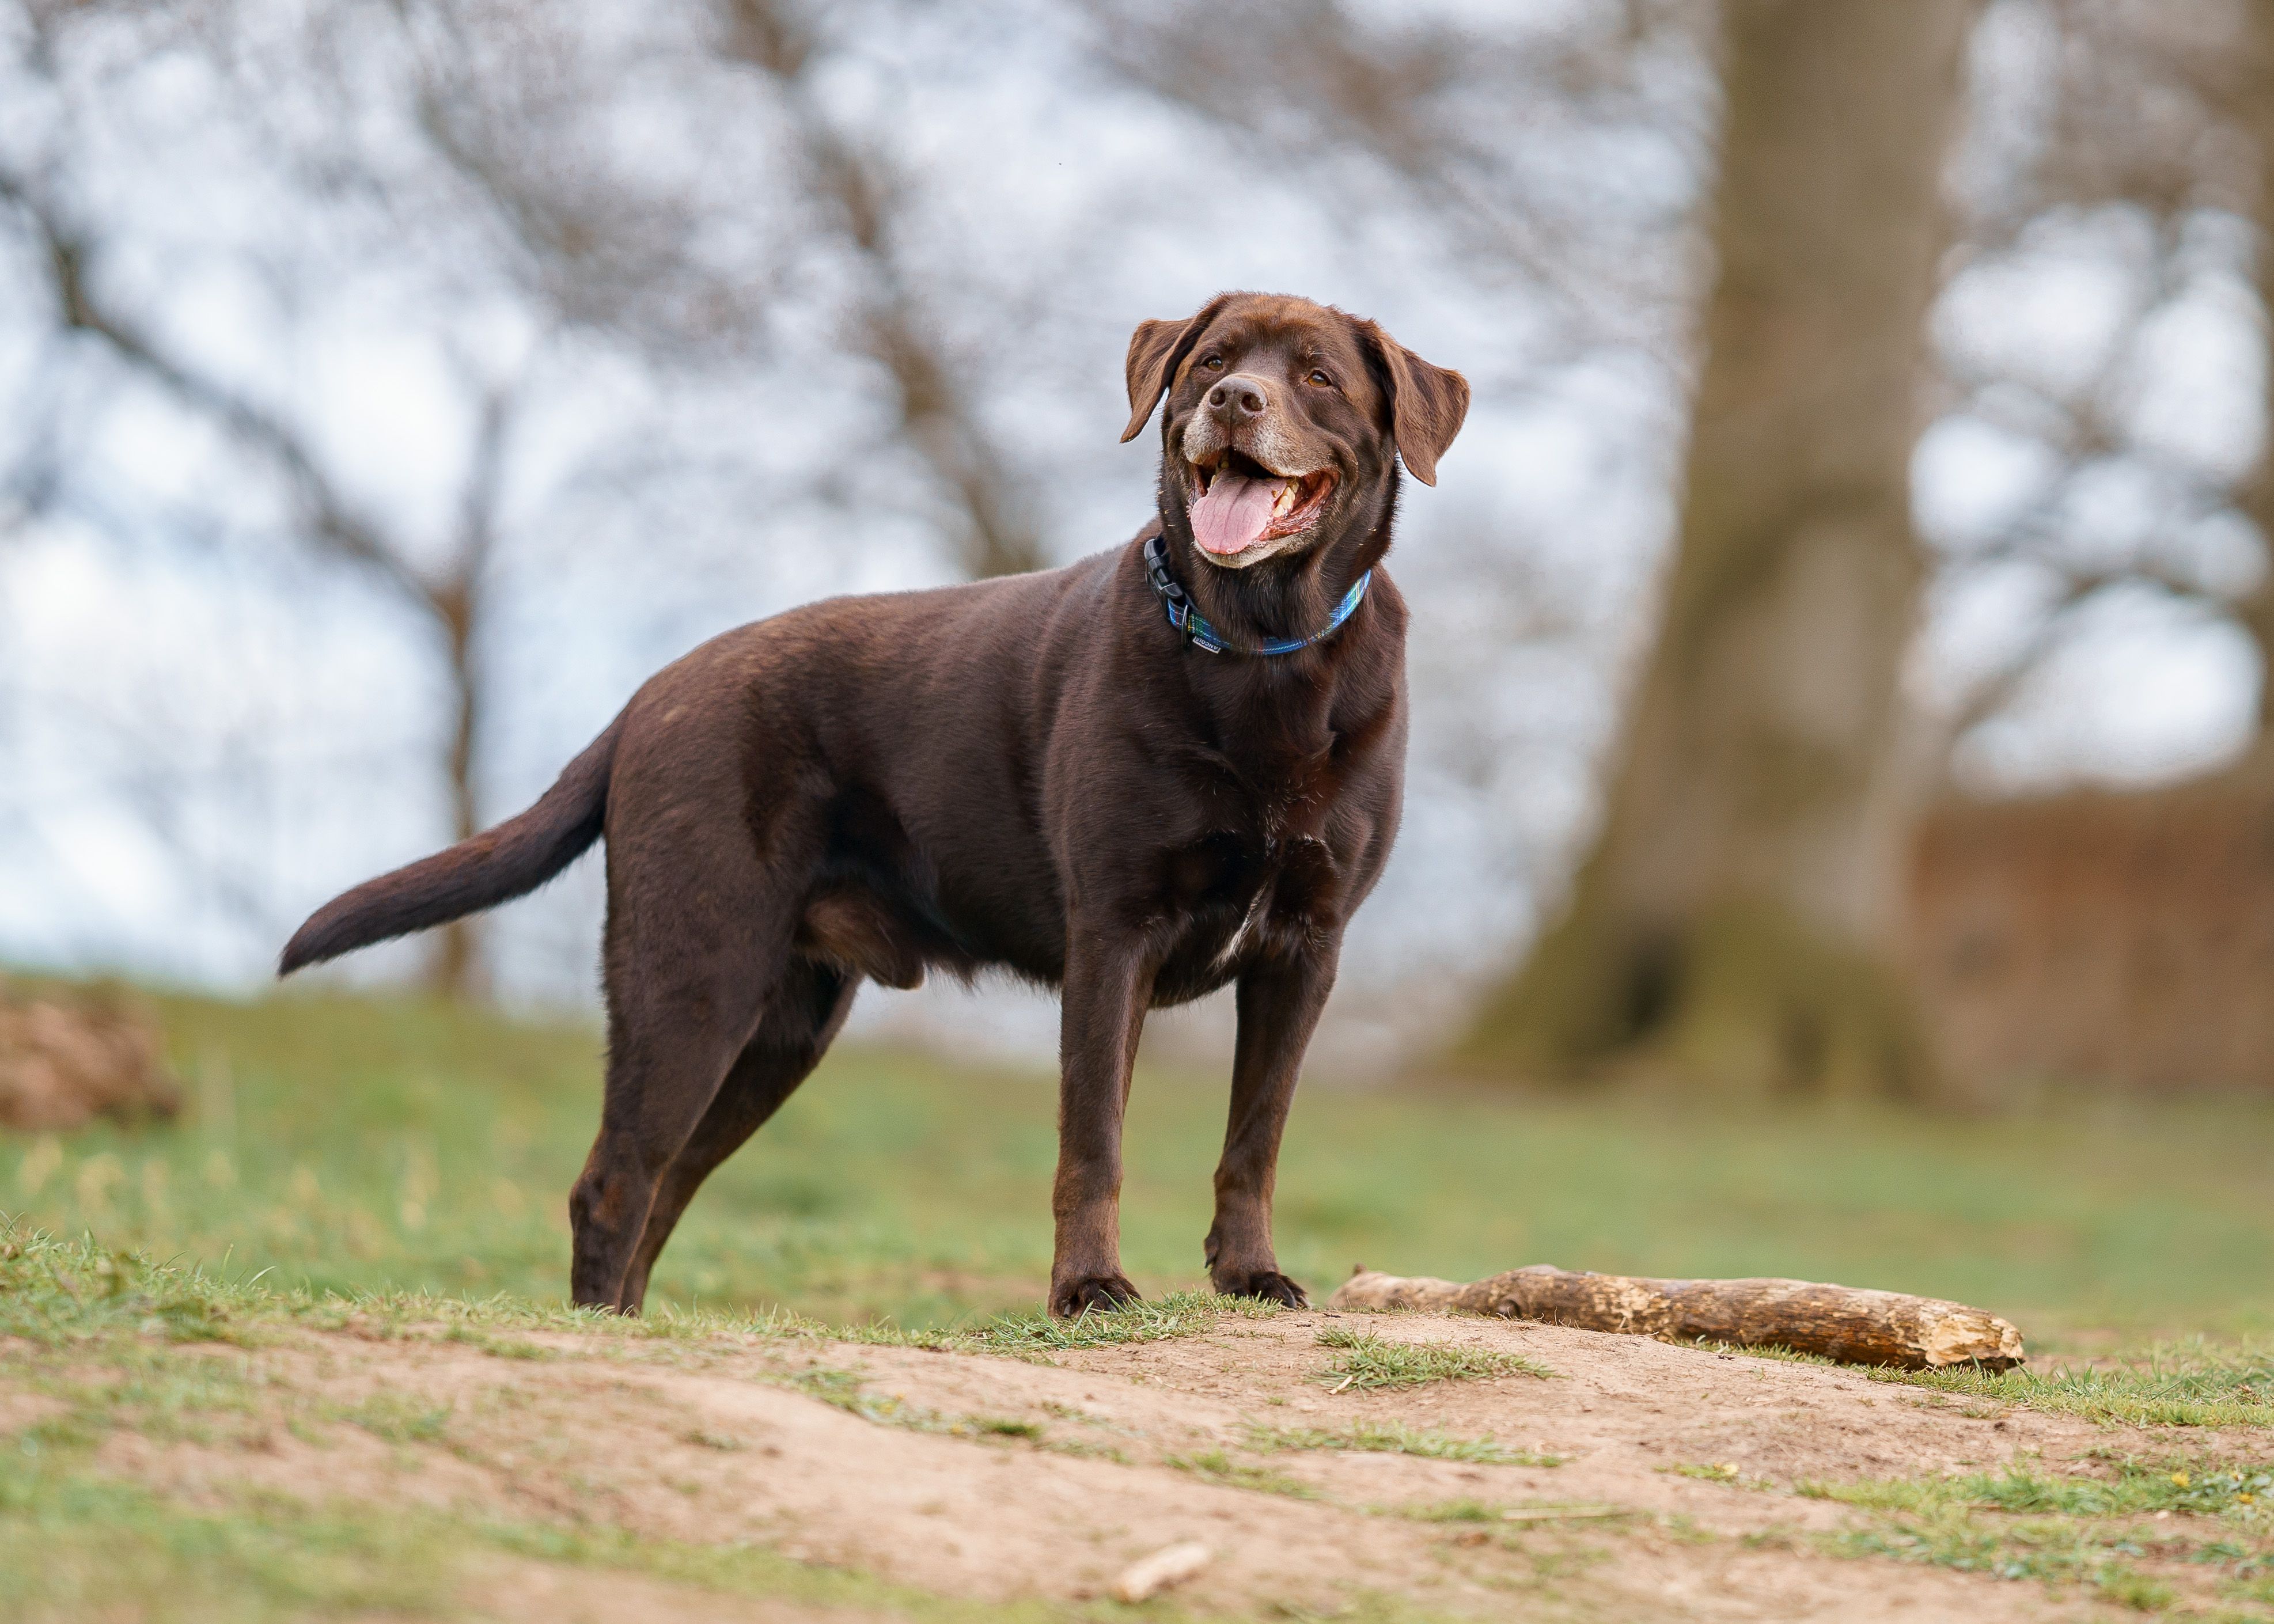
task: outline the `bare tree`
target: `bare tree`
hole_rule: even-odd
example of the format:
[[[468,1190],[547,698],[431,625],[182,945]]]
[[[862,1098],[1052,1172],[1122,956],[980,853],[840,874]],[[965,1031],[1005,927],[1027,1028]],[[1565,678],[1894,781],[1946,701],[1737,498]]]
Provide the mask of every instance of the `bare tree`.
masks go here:
[[[2136,241],[2126,304],[2095,365],[2079,372],[2058,366],[2024,369],[1947,342],[1939,356],[1954,413],[2048,454],[2053,471],[1995,535],[1974,538],[1942,561],[1940,596],[1955,602],[1977,583],[2022,578],[2039,582],[2040,608],[2022,635],[1957,693],[1932,722],[1945,745],[2007,710],[2119,595],[2148,592],[2201,620],[2227,620],[2246,632],[2274,670],[2274,570],[2238,568],[2232,546],[2205,546],[2240,512],[2266,537],[2274,512],[2265,483],[2144,432],[2138,408],[2143,382],[2156,372],[2157,334],[2228,270],[2220,221],[2255,220],[2262,282],[2274,221],[2263,180],[2273,148],[2268,8],[2219,0],[2179,8],[2143,0],[2003,0],[1991,21],[2022,49],[2033,82],[2004,98],[2037,110],[1989,122],[1968,188],[1965,280],[2041,259],[2048,244],[2099,219]],[[2120,470],[2152,502],[2154,513],[2132,544],[2117,552],[2090,521],[2099,487]],[[2274,687],[2261,685],[2261,733],[2274,718]]]
[[[476,634],[495,530],[499,481],[511,418],[512,391],[495,387],[486,394],[447,562],[439,569],[419,567],[411,550],[344,495],[300,432],[289,419],[172,354],[101,290],[98,251],[34,184],[0,169],[0,199],[35,236],[50,274],[56,315],[64,328],[101,342],[114,357],[174,394],[183,404],[217,421],[274,465],[300,511],[299,530],[315,547],[374,576],[390,592],[435,624],[445,650],[453,706],[446,763],[455,840],[468,838],[479,828],[472,778],[483,694],[476,667]],[[478,967],[470,929],[463,921],[443,932],[431,975],[435,989],[455,996],[478,989]]]
[[[523,79],[468,73],[482,59],[467,15],[443,4],[383,11],[347,7],[313,14],[291,70],[321,82],[349,26],[390,27],[411,72],[428,150],[406,167],[401,155],[366,159],[350,136],[313,145],[261,122],[279,115],[274,63],[256,66],[237,58],[234,10],[176,22],[139,18],[148,56],[195,53],[218,75],[244,74],[242,115],[279,173],[295,177],[315,214],[317,199],[358,199],[456,241],[435,255],[490,256],[478,275],[518,289],[533,335],[521,365],[543,353],[552,335],[577,326],[610,328],[652,346],[717,340],[753,314],[745,297],[722,293],[682,250],[689,235],[685,209],[669,194],[642,194],[580,157],[560,124],[590,113],[563,95],[547,110],[516,105],[517,122],[499,117],[493,102],[543,77],[530,36],[521,34]],[[59,358],[85,345],[221,432],[272,477],[287,502],[291,534],[315,556],[357,572],[433,629],[446,677],[449,707],[440,761],[453,840],[471,837],[481,825],[476,774],[491,695],[480,662],[492,603],[504,492],[523,402],[519,371],[459,354],[459,382],[471,406],[462,475],[443,535],[381,514],[355,495],[301,414],[180,344],[111,271],[132,244],[105,240],[101,215],[74,199],[87,188],[72,173],[73,118],[64,114],[48,143],[0,156],[0,222],[12,226],[44,276]],[[22,13],[29,38],[22,65],[64,96],[58,76],[75,29],[107,26],[102,10],[31,5]],[[433,986],[455,996],[480,991],[486,977],[470,924],[443,932],[429,971]]]
[[[752,463],[686,476],[714,512],[907,510],[910,480],[873,477],[877,451],[911,453],[915,501],[965,574],[1015,573],[1043,562],[1039,515],[983,420],[971,360],[951,340],[953,294],[921,239],[930,182],[884,119],[848,117],[826,94],[828,74],[889,60],[895,9],[882,4],[855,19],[784,0],[713,0],[617,16],[614,32],[487,0],[268,8],[253,0],[176,13],[23,0],[0,26],[0,79],[37,91],[0,143],[0,236],[44,286],[22,316],[44,327],[42,400],[65,399],[78,385],[158,394],[243,455],[253,506],[278,494],[287,538],[305,554],[358,576],[430,631],[449,694],[435,765],[447,793],[449,837],[464,838],[483,823],[480,787],[505,673],[486,670],[510,574],[531,545],[527,468],[545,465],[547,396],[573,357],[601,346],[660,380],[827,368],[800,389],[816,410],[858,422],[877,395],[890,402],[883,438],[778,478]],[[291,380],[221,359],[169,317],[138,217],[106,184],[87,74],[90,56],[123,78],[144,63],[178,58],[234,91],[206,116],[256,153],[267,207],[305,215],[309,251],[290,266],[239,256],[284,315],[320,297],[327,252],[344,267],[400,262],[433,288],[433,311],[405,317],[457,360],[467,426],[447,521],[373,499]],[[643,78],[718,110],[716,148],[698,144],[691,166],[734,177],[697,195],[683,151],[647,165],[609,121],[617,83]],[[730,443],[696,431],[684,447],[629,434],[570,483],[615,485],[624,510],[666,503],[670,459],[736,458]],[[430,979],[452,994],[479,990],[486,963],[468,927],[440,941]],[[0,521],[47,500],[51,446],[14,459],[11,435]],[[193,545],[183,515],[112,515],[140,542]],[[323,238],[334,215],[356,217],[357,240]],[[178,828],[162,818],[154,845],[181,855]]]
[[[1890,955],[1902,810],[1894,766],[1900,671],[1917,615],[1925,568],[1909,519],[1908,469],[1922,413],[1923,325],[1947,232],[1940,180],[1959,113],[1970,0],[1921,0],[1901,7],[1803,0],[1733,0],[1722,8],[1725,117],[1713,229],[1718,275],[1707,312],[1678,550],[1666,581],[1659,635],[1630,707],[1601,830],[1565,911],[1514,981],[1489,1003],[1463,1052],[1468,1060],[1562,1073],[1638,1056],[1731,1087],[1899,1091],[1919,1086],[1926,1065]]]
[[[2237,618],[2252,637],[2260,655],[2261,675],[2257,710],[2258,750],[2274,749],[2274,8],[2262,4],[2248,7],[2248,27],[2233,58],[2233,98],[2238,123],[2248,139],[2253,173],[2251,218],[2255,227],[2255,263],[2262,332],[2266,336],[2264,427],[2258,465],[2240,492],[2242,509],[2251,520],[2268,553],[2256,584],[2236,605]]]
[[[982,423],[962,369],[940,341],[938,315],[926,305],[922,275],[899,217],[912,202],[910,182],[896,171],[883,146],[845,128],[823,104],[813,82],[829,54],[819,25],[793,0],[719,0],[718,48],[725,58],[761,75],[777,97],[796,143],[796,167],[808,202],[855,267],[856,283],[845,320],[844,342],[878,365],[893,386],[900,433],[920,453],[948,500],[963,568],[975,577],[1035,570],[1044,562],[1035,515],[1018,500],[1019,482],[1008,471]]]
[[[1702,162],[1706,141],[1690,116],[1701,99],[1672,86],[1706,25],[1698,0],[1613,0],[1494,26],[1358,12],[1346,0],[1168,0],[1136,6],[1092,4],[1101,56],[1133,82],[1246,140],[1275,167],[1300,169],[1338,192],[1360,178],[1371,184],[1365,208],[1344,211],[1355,224],[1403,217],[1442,237],[1482,281],[1538,300],[1551,347],[1564,354],[1608,342],[1643,342],[1675,360],[1677,312],[1688,270],[1678,237],[1690,208],[1690,187],[1664,181],[1665,165],[1631,162],[1640,141]]]

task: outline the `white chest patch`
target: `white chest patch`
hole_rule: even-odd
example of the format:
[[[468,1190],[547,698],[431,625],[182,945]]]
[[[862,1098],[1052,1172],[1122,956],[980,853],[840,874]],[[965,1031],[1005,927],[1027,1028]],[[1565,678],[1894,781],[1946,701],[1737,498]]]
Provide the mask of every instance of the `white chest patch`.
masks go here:
[[[1263,910],[1267,888],[1259,887],[1250,902],[1239,927],[1227,940],[1212,962],[1211,971],[1222,971],[1239,957],[1254,934]]]

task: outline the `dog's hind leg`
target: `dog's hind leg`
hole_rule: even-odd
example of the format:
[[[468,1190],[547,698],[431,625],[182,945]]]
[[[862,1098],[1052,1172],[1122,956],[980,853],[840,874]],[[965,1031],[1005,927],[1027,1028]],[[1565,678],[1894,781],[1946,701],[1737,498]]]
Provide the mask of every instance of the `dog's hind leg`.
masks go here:
[[[793,959],[759,1019],[757,1030],[741,1053],[690,1138],[664,1174],[619,1300],[625,1312],[638,1312],[644,1302],[651,1270],[681,1216],[706,1177],[763,1126],[811,1072],[845,1022],[860,979],[802,957]]]
[[[608,1060],[600,1130],[569,1201],[573,1234],[572,1298],[578,1304],[624,1309],[627,1280],[663,1176],[696,1132],[789,966],[794,904],[749,858],[713,851],[689,852],[652,843],[622,857],[612,846],[604,958],[608,1007]]]

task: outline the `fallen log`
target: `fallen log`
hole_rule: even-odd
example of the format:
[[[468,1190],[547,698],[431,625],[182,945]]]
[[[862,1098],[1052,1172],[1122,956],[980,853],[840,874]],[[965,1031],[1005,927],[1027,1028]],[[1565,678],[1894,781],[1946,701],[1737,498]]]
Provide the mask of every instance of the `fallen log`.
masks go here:
[[[1717,1341],[1746,1347],[1779,1346],[1852,1364],[1910,1369],[1934,1369],[1970,1363],[2001,1372],[2025,1359],[2022,1334],[2011,1323],[1980,1310],[1943,1300],[1784,1279],[1664,1280],[1615,1276],[1533,1265],[1467,1284],[1426,1277],[1398,1277],[1360,1268],[1329,1297],[1329,1309],[1418,1309],[1473,1313],[1673,1340]]]

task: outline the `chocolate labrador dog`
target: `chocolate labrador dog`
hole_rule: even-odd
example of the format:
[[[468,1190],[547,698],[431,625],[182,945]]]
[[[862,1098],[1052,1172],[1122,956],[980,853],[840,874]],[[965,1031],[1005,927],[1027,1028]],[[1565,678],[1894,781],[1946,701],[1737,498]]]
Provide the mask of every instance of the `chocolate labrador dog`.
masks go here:
[[[313,914],[282,952],[280,974],[523,896],[606,837],[607,1071],[600,1132],[572,1193],[574,1301],[636,1312],[657,1256],[701,1182],[774,1113],[822,1057],[862,979],[907,989],[933,966],[963,977],[993,966],[1063,989],[1060,1139],[1050,1309],[1061,1316],[1134,1299],[1118,1253],[1123,1110],[1144,1013],[1235,985],[1238,1027],[1229,1122],[1204,1257],[1216,1289],[1303,1305],[1304,1290],[1276,1268],[1270,1222],[1276,1155],[1303,1054],[1333,984],[1344,929],[1381,872],[1399,823],[1407,718],[1403,689],[1406,607],[1383,572],[1404,467],[1426,484],[1466,415],[1466,381],[1401,348],[1374,324],[1297,297],[1220,295],[1189,320],[1141,323],[1126,357],[1133,439],[1165,395],[1157,514],[1128,545],[1060,569],[944,590],[823,601],[721,635],[656,675],[531,808],[486,833],[354,889]]]

